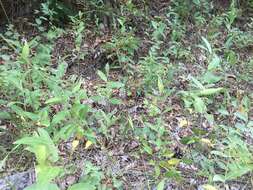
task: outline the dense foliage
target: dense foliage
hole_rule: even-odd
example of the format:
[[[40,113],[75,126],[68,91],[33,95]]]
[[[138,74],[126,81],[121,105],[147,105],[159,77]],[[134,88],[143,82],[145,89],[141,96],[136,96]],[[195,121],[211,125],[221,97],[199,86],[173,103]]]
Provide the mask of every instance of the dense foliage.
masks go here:
[[[14,14],[6,9],[7,2],[0,0],[2,9],[0,16],[4,15],[8,24],[1,28],[0,44],[0,177],[35,168],[36,178],[34,184],[25,188],[26,190],[61,189],[76,190],[109,189],[200,189],[209,190],[233,188],[252,189],[253,153],[253,111],[252,107],[253,91],[253,1],[233,0],[173,0],[143,1],[125,0],[120,1],[108,0],[48,0],[35,3],[30,0],[30,12],[26,17]]]

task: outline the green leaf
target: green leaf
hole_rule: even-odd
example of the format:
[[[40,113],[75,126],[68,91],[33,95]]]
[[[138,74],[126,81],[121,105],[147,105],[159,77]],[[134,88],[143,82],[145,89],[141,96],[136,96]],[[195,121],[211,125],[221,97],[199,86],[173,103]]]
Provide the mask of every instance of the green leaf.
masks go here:
[[[160,76],[158,76],[158,89],[160,94],[163,94],[164,92],[164,87],[163,82]]]
[[[196,78],[192,76],[188,77],[190,78],[193,83],[194,83],[196,87],[200,89],[204,89],[204,87],[201,82],[196,79]]]
[[[55,98],[51,98],[46,101],[45,104],[50,104],[51,105],[61,103],[65,100],[64,99],[63,97],[53,97]]]
[[[124,87],[124,84],[120,82],[108,82],[107,86],[110,88],[114,89],[118,89]]]
[[[225,176],[221,175],[214,175],[213,180],[215,182],[220,182],[224,183],[226,181]]]
[[[169,166],[176,166],[180,163],[180,159],[174,158],[171,159],[167,161],[167,162]]]
[[[112,98],[108,100],[110,101],[110,103],[114,105],[118,105],[122,104],[122,101],[120,99],[116,98]]]
[[[8,154],[5,158],[0,161],[0,172],[4,172],[4,168],[7,160],[8,158]]]
[[[53,184],[49,183],[47,184],[34,184],[24,189],[25,190],[60,190],[56,184]]]
[[[203,100],[201,98],[197,97],[195,97],[194,100],[193,104],[195,109],[198,113],[205,113],[207,109],[205,104]]]
[[[102,80],[106,82],[107,82],[108,78],[107,80],[107,77],[102,71],[98,70],[97,73]]]
[[[69,188],[67,189],[70,190],[94,190],[97,188],[95,186],[87,182],[85,183],[78,183],[73,185]]]
[[[221,76],[214,75],[212,72],[208,71],[207,71],[202,78],[204,83],[212,84],[220,81],[222,78]]]
[[[185,145],[189,145],[195,143],[199,141],[199,138],[195,136],[187,136],[182,138],[181,138],[180,142]]]
[[[36,166],[37,182],[39,184],[47,184],[47,183],[52,181],[54,179],[60,174],[61,168],[57,167],[50,166],[46,165],[39,165],[37,166]]]
[[[143,143],[143,150],[149,154],[151,155],[153,153],[152,149],[148,144],[144,143]]]
[[[52,125],[54,125],[58,124],[62,121],[66,119],[67,119],[67,117],[69,114],[70,113],[66,110],[58,112],[56,115],[55,114],[52,120]]]
[[[51,161],[51,162],[55,162],[59,159],[58,154],[58,150],[56,146],[54,144],[48,133],[45,129],[41,128],[38,128],[38,133],[31,137],[25,137],[20,139],[15,142],[14,143],[14,144],[21,145],[28,145],[27,150],[34,153],[37,156],[41,156],[42,153],[41,153],[37,151],[41,151],[40,148],[39,149],[37,148],[43,146],[42,145],[46,146],[47,159]],[[42,158],[36,158],[42,161],[44,159]]]
[[[226,154],[220,151],[214,151],[216,150],[212,151],[211,150],[211,154],[213,154],[224,158],[228,158],[230,157]]]
[[[212,54],[212,48],[210,44],[206,38],[205,37],[201,37],[203,42],[204,42],[204,43],[206,50],[210,53],[208,54]]]
[[[8,80],[9,85],[13,86],[18,89],[18,90],[23,91],[23,88],[22,79],[20,75],[21,74],[15,71],[11,71],[13,72],[8,73],[7,82]]]
[[[15,112],[17,112],[15,113],[21,117],[26,118],[27,118],[31,119],[33,121],[37,121],[38,119],[38,115],[31,112],[27,112],[22,109],[22,108],[18,106],[13,104],[14,105],[10,105],[10,108]]]
[[[215,54],[212,59],[208,66],[208,71],[213,71],[220,67],[220,63],[221,61],[219,57]]]
[[[164,179],[162,180],[161,180],[157,186],[157,190],[164,190],[165,186],[165,181],[167,180]]]
[[[45,109],[43,110],[39,113],[39,122],[38,120],[39,124],[39,125],[47,127],[51,126],[50,125],[50,119],[48,113],[49,112]]]
[[[196,91],[194,92],[193,90],[192,94],[193,93],[197,96],[208,96],[220,93],[224,91],[226,89],[222,88],[208,88],[210,89],[205,89]]]
[[[47,145],[48,145],[48,146],[50,153],[50,159],[52,162],[56,162],[59,159],[58,154],[58,150],[56,146],[54,144],[48,133],[45,129],[39,128],[38,127],[38,132],[41,138],[45,141],[47,142],[43,142]]]
[[[26,40],[24,43],[24,45],[22,49],[21,58],[26,61],[27,61],[29,57],[29,53],[30,51],[29,46]]]
[[[36,148],[36,153],[35,151],[37,162],[40,164],[45,164],[46,162],[46,160],[48,156],[47,147],[44,145],[37,145]]]
[[[107,63],[105,67],[106,75],[109,76],[110,67],[108,63]]]
[[[7,120],[11,119],[11,116],[8,112],[2,111],[0,113],[0,120],[4,120],[9,119]]]
[[[78,127],[73,124],[68,124],[70,125],[67,125],[63,127],[59,130],[54,137],[55,141],[57,141],[61,139],[64,140],[68,140],[75,131],[76,131],[77,128]]]
[[[176,170],[175,168],[172,168],[168,170],[165,174],[165,175],[167,178],[171,178],[176,180],[180,180],[181,178],[181,176],[180,171]]]
[[[65,62],[63,62],[59,64],[56,70],[56,74],[55,72],[57,78],[59,79],[63,77],[64,76],[68,66],[69,65]]]

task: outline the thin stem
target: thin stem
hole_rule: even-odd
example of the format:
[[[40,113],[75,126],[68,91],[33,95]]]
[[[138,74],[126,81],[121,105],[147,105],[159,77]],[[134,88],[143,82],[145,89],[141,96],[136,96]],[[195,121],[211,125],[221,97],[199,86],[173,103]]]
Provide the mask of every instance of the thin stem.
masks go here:
[[[3,0],[0,0],[0,4],[4,13],[7,20],[10,25],[10,20],[7,14],[3,4],[2,1]]]

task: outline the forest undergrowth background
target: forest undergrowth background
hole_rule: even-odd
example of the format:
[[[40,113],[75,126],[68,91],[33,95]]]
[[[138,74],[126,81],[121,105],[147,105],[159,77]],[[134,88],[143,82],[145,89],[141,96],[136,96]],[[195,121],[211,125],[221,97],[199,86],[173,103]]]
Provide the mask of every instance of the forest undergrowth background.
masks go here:
[[[187,190],[194,189],[203,190],[234,189],[249,190],[253,188],[253,111],[252,107],[253,87],[253,0],[173,0],[143,1],[125,0],[118,1],[108,0],[69,0],[23,1],[11,2],[0,0],[0,19],[2,23],[0,29],[0,172],[1,178],[20,172],[35,170],[35,178],[32,185],[25,188],[26,190],[63,189],[73,190],[112,189],[170,189]]]

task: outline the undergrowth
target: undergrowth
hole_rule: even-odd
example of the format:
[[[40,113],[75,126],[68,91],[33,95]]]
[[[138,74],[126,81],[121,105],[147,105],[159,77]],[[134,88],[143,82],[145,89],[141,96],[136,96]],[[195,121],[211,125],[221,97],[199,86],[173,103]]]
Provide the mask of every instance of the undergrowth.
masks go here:
[[[232,1],[227,5],[215,5],[216,1],[205,0],[160,2],[155,5],[147,0],[141,5],[134,1],[128,0],[125,4],[121,2],[117,4],[105,4],[101,1],[89,1],[80,3],[79,14],[56,1],[47,1],[42,4],[33,25],[37,32],[32,36],[21,34],[11,24],[1,36],[0,75],[0,147],[1,157],[0,170],[5,176],[13,166],[10,161],[21,155],[28,157],[34,156],[35,160],[26,169],[35,168],[37,181],[26,190],[59,189],[77,190],[106,189],[151,189],[155,187],[160,190],[170,187],[176,189],[200,189],[210,190],[240,187],[251,189],[253,147],[252,88],[253,61],[252,56],[252,16],[249,11],[251,6],[245,8],[245,2]],[[91,73],[94,79],[82,76],[82,72],[97,59],[103,67]],[[62,39],[72,44],[67,54],[55,48]],[[75,176],[75,180],[62,187],[61,182],[70,176]],[[69,72],[70,67],[77,67],[78,73],[74,75]],[[65,29],[60,28],[65,17],[69,24],[64,23]],[[5,136],[11,136],[11,142],[5,140]],[[59,51],[59,56],[55,56],[55,51]],[[161,7],[159,11],[153,6]],[[92,7],[94,11],[86,11]]]

